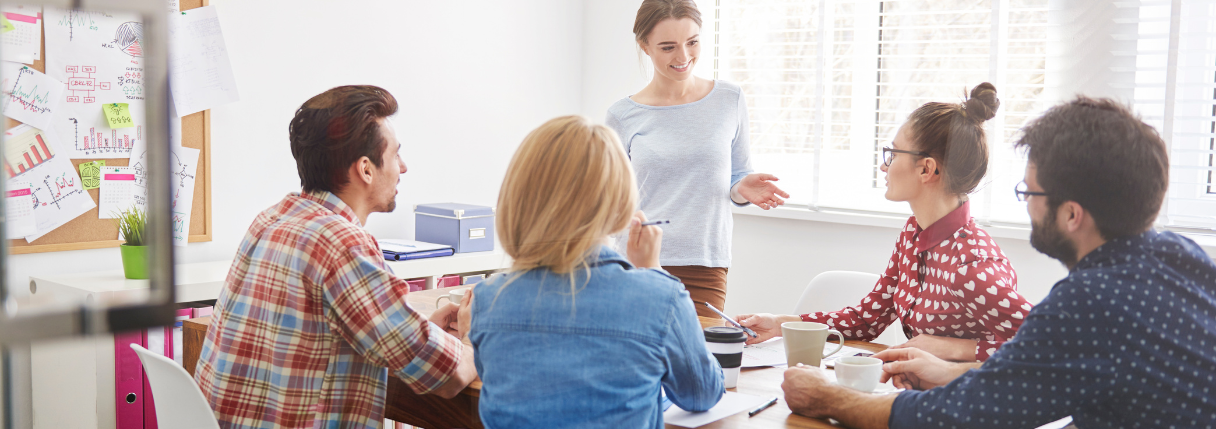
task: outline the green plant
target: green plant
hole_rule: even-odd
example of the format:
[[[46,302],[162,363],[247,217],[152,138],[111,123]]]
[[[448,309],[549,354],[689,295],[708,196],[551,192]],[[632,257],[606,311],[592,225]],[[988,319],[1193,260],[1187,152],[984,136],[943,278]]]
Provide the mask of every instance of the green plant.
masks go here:
[[[114,219],[117,224],[120,231],[120,235],[125,239],[125,244],[129,246],[141,246],[145,245],[144,238],[144,233],[147,222],[147,213],[143,210],[137,207],[133,207],[120,213]]]

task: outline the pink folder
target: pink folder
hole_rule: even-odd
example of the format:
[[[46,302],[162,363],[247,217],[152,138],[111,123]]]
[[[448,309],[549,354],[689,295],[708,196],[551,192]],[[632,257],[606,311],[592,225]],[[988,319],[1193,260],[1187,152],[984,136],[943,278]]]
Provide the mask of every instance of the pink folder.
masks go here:
[[[192,318],[195,318],[207,316],[211,316],[213,312],[213,306],[207,306],[205,307],[198,307],[192,308],[192,315],[191,313]]]
[[[457,286],[461,286],[461,277],[458,275],[448,275],[438,278],[436,284],[436,288],[441,288]]]
[[[144,429],[144,379],[142,365],[135,351],[131,348],[129,344],[137,344],[142,346],[143,332],[138,330],[114,334],[115,392],[115,429]]]

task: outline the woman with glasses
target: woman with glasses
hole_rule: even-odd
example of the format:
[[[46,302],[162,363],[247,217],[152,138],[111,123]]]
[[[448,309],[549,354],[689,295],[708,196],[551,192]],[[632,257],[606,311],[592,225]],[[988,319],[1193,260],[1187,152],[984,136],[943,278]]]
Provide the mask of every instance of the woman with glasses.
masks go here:
[[[994,116],[999,104],[994,85],[985,82],[974,88],[963,104],[930,102],[915,110],[900,129],[890,147],[884,148],[882,172],[886,173],[887,200],[908,202],[913,214],[900,233],[888,265],[873,290],[858,305],[835,311],[796,315],[755,314],[738,316],[739,322],[760,334],[748,342],[757,343],[779,335],[781,322],[806,321],[823,323],[841,332],[848,339],[873,340],[896,320],[900,320],[909,341],[896,347],[916,347],[949,361],[985,361],[1003,342],[1012,337],[1032,307],[1016,290],[1016,271],[994,241],[971,217],[967,194],[973,192],[987,171],[988,150],[983,123]]]

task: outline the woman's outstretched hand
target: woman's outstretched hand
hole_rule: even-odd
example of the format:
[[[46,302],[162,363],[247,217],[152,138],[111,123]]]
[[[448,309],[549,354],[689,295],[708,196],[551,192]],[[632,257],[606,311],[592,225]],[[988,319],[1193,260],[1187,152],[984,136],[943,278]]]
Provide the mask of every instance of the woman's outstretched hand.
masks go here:
[[[749,202],[765,210],[771,209],[784,204],[784,198],[789,198],[789,195],[776,186],[773,182],[778,181],[777,177],[770,174],[759,173],[755,173],[744,177],[736,187],[735,191],[742,197]]]

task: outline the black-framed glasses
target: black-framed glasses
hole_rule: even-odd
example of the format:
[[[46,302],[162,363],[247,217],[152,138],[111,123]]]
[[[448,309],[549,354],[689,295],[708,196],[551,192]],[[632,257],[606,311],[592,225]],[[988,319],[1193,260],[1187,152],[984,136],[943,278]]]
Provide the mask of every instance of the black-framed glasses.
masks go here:
[[[1014,191],[1016,196],[1018,200],[1024,202],[1028,200],[1029,196],[1048,196],[1048,194],[1044,192],[1035,192],[1026,190],[1028,186],[1024,181],[1018,183],[1015,187]]]
[[[895,154],[900,153],[915,155],[923,157],[930,157],[929,153],[921,151],[911,151],[895,149],[890,147],[885,147],[882,149],[883,155],[883,162],[885,166],[890,167],[894,159]]]

